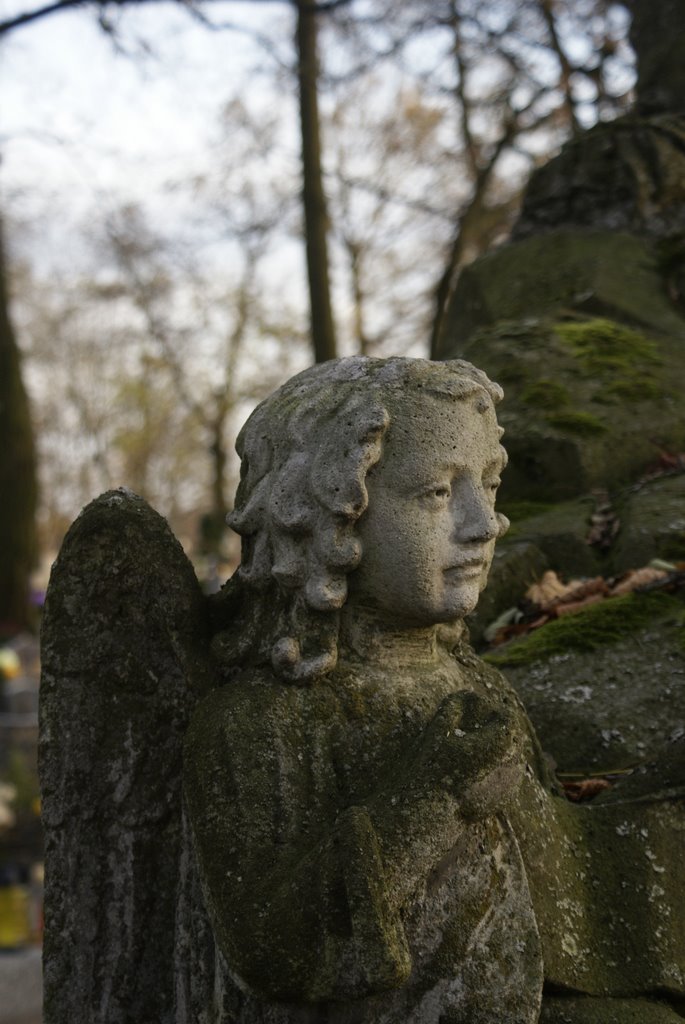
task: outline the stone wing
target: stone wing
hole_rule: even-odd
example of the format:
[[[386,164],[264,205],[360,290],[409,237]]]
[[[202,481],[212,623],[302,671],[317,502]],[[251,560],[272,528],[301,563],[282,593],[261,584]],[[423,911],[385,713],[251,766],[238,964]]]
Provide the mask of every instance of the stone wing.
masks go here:
[[[190,996],[174,990],[174,958],[189,935],[179,937],[177,905],[197,906],[196,897],[190,894],[181,795],[182,742],[192,706],[210,683],[204,600],[191,565],[164,520],[141,499],[125,490],[108,492],[86,507],[69,531],[51,575],[42,632],[41,731],[39,754],[46,849],[45,1023],[167,1024],[176,1019],[175,1003]],[[201,924],[192,944],[211,942]]]

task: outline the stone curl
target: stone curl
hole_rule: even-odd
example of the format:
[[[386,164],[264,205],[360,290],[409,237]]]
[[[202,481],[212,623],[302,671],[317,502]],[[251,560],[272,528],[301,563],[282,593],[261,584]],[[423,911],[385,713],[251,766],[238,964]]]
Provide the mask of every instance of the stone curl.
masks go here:
[[[240,582],[267,597],[276,585],[281,611],[278,637],[272,638],[271,663],[278,675],[292,682],[305,682],[326,674],[336,665],[339,615],[348,593],[347,576],[358,566],[363,552],[354,526],[367,507],[366,473],[381,459],[383,439],[391,420],[393,402],[409,390],[452,401],[481,393],[483,410],[502,397],[501,389],[471,364],[458,360],[441,363],[399,358],[381,360],[360,357],[333,361],[315,366],[289,381],[256,409],[239,434],[236,447],[241,459],[241,479],[229,524],[242,538],[242,560],[237,574]]]

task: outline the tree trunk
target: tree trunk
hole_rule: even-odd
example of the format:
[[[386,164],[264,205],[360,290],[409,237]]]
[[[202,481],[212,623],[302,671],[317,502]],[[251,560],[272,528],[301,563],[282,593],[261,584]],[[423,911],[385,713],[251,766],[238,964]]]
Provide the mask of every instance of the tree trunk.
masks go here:
[[[681,0],[629,0],[628,5],[633,15],[630,36],[637,58],[638,78],[636,92],[636,108],[640,114],[685,113],[685,60],[683,54],[685,43],[685,6]]]
[[[36,538],[35,519],[37,492],[34,444],[29,405],[21,374],[20,357],[9,315],[5,262],[0,223],[0,630],[12,632],[30,625],[29,576],[36,554]]]
[[[212,470],[211,485],[211,509],[201,518],[200,529],[201,548],[204,554],[220,558],[223,554],[225,536],[227,531],[226,518],[228,511],[225,496],[227,488],[226,474],[227,470],[227,455],[225,438],[228,407],[222,404],[222,399],[220,395],[217,399],[217,410],[211,421],[210,452]]]
[[[327,204],[322,181],[320,129],[317,88],[318,84],[317,17],[314,5],[308,0],[295,0],[297,11],[297,26],[296,33],[301,131],[303,187],[302,191],[311,317],[311,334],[316,363],[336,357],[336,343],[330,295],[328,248],[327,240],[328,222]]]

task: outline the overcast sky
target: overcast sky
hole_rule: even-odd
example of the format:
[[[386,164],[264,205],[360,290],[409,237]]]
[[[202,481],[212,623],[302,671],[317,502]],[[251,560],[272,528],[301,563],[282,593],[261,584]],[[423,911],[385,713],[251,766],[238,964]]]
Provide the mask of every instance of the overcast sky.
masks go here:
[[[130,55],[118,53],[90,11],[64,12],[16,30],[0,46],[0,137],[3,163],[0,170],[1,204],[21,211],[38,208],[41,201],[69,198],[71,205],[89,207],[95,197],[149,198],[165,181],[179,180],[207,165],[207,151],[216,135],[218,113],[252,68],[269,66],[269,59],[244,33],[208,31],[172,4],[154,4],[137,11],[127,11],[121,22],[121,40]],[[233,3],[212,5],[213,16],[248,25],[283,23],[282,37],[288,39],[289,31],[282,4],[253,5]],[[15,0],[0,0],[0,18],[18,9]],[[259,78],[252,78],[252,90],[259,89]]]

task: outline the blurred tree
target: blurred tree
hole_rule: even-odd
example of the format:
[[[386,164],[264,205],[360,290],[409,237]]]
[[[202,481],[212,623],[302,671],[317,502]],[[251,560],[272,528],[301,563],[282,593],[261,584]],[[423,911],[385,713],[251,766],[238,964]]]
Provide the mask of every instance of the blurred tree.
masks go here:
[[[310,307],[310,330],[314,359],[318,362],[337,357],[337,347],[331,298],[328,246],[329,221],[322,169],[318,94],[319,86],[318,23],[320,16],[347,4],[350,0],[285,0],[295,11],[295,63],[293,69],[298,85],[302,171],[301,197],[302,201],[303,236],[305,244]],[[116,30],[110,14],[113,9],[149,3],[151,0],[55,0],[45,5],[0,21],[0,38],[14,30],[51,15],[78,7],[89,6],[96,10],[102,28],[115,38]],[[178,0],[187,10],[213,29],[227,28],[235,29],[236,25],[214,23],[205,13],[206,4]],[[257,33],[257,39],[271,49],[270,43]]]
[[[617,116],[628,104],[631,73],[625,9],[599,0],[501,0],[488,6],[473,0],[407,0],[399,10],[385,0],[371,0],[360,14],[356,5],[339,9],[325,24],[327,51],[336,53],[335,71],[323,72],[324,94],[336,96],[332,120],[325,126],[333,232],[348,268],[353,332],[362,351],[373,351],[389,332],[377,310],[380,295],[387,302],[387,318],[395,323],[394,341],[430,337],[432,354],[439,354],[445,309],[463,267],[508,236],[529,172],[583,124]]]
[[[679,0],[626,0],[634,18],[631,27],[631,39],[637,54],[638,75],[636,108],[640,114],[672,112],[682,112],[685,108],[685,5]]]
[[[6,264],[0,222],[0,496],[0,631],[13,632],[31,625],[29,579],[37,555],[35,523],[37,496],[34,444],[29,405],[21,374],[21,360],[10,317]]]
[[[173,186],[188,197],[181,218],[211,209],[212,225],[225,224],[221,260],[204,265],[207,251],[176,260],[161,217],[152,233],[147,216],[110,215],[103,270],[65,283],[47,304],[53,324],[49,330],[32,320],[42,340],[34,357],[54,371],[39,391],[53,481],[64,459],[58,458],[57,425],[66,422],[50,386],[62,380],[71,417],[69,451],[81,464],[85,494],[120,479],[145,492],[174,517],[184,504],[168,493],[185,473],[196,481],[195,498],[204,491],[209,536],[225,513],[231,422],[246,410],[246,401],[287,375],[286,354],[301,358],[293,340],[302,337],[302,313],[283,309],[285,302],[300,303],[300,277],[292,272],[292,249],[286,253],[287,273],[280,276],[273,238],[306,229],[312,335],[319,360],[336,354],[328,268],[329,254],[336,282],[335,309],[341,350],[378,354],[410,350],[416,355],[429,335],[438,354],[444,309],[463,266],[507,235],[528,171],[581,124],[612,117],[626,101],[626,19],[620,6],[600,0],[434,0],[318,2],[287,0],[293,36],[278,23],[257,41],[278,63],[278,78],[262,76],[260,89],[241,88],[242,103],[229,103],[223,150],[212,148],[211,167]],[[221,21],[225,8],[207,2],[183,6],[207,27],[255,33],[251,26]],[[118,40],[124,36],[121,11],[147,0],[117,4],[92,1],[102,26]],[[74,5],[64,0],[0,25],[0,33]],[[255,384],[254,362],[261,343],[270,372]],[[247,160],[240,140],[252,120],[253,153]],[[293,127],[299,98],[299,160],[293,159]],[[60,353],[73,352],[68,374],[59,370]],[[207,224],[196,233],[206,241]]]
[[[52,544],[78,508],[100,490],[124,484],[145,497],[169,518],[176,531],[192,545],[201,515],[203,553],[225,556],[225,518],[237,468],[231,450],[238,418],[293,371],[306,365],[306,337],[286,301],[271,302],[264,286],[273,212],[264,208],[265,179],[227,204],[217,159],[212,180],[190,182],[196,198],[202,193],[206,219],[231,249],[230,267],[198,266],[194,253],[188,257],[181,240],[152,227],[139,207],[128,205],[110,214],[91,239],[97,273],[68,280],[25,279],[19,302],[33,373],[44,481],[44,536]],[[230,144],[234,156],[240,148],[242,172],[248,165],[245,131],[235,127],[241,111],[227,113],[231,123]],[[195,222],[190,232],[206,230]]]
[[[434,357],[440,351],[445,309],[462,268],[497,242],[504,240],[514,220],[528,173],[575,132],[599,119],[611,119],[625,110],[630,98],[630,49],[627,43],[627,17],[624,6],[600,0],[499,0],[491,5],[472,0],[407,0],[399,10],[387,0],[372,0],[360,16],[355,5],[340,9],[332,19],[354,50],[356,64],[344,68],[339,91],[344,95],[359,68],[377,68],[381,59],[400,69],[405,83],[410,79],[421,106],[444,111],[441,127],[412,152],[422,166],[441,170],[440,184],[435,174],[421,198],[432,210],[436,246],[443,250],[442,266],[433,285],[430,345]],[[398,201],[406,191],[400,178],[389,190],[385,171],[379,190]],[[411,105],[395,107],[398,141]],[[436,218],[439,210],[450,230],[446,233]],[[361,186],[372,189],[374,180],[366,179]],[[415,196],[416,216],[422,215]],[[459,187],[447,181],[459,177]],[[369,116],[362,106],[360,120]]]
[[[608,0],[502,0],[486,5],[474,0],[405,0],[400,9],[388,0],[286,0],[294,15],[294,51],[285,59],[273,39],[236,22],[217,20],[212,2],[183,3],[192,16],[211,29],[249,32],[296,80],[300,125],[302,218],[307,262],[312,347],[317,361],[333,357],[338,353],[329,271],[329,181],[324,166],[330,162],[331,138],[323,145],[319,111],[320,94],[344,91],[382,61],[393,63],[404,77],[411,77],[420,93],[451,104],[454,122],[450,140],[418,155],[423,165],[449,156],[452,175],[459,173],[468,186],[442,215],[453,224],[448,235],[435,241],[444,248],[443,265],[433,285],[430,343],[433,354],[438,354],[445,308],[462,267],[505,235],[513,220],[526,173],[539,159],[590,118],[615,116],[625,99],[625,86],[616,89],[611,67],[625,57],[625,20],[621,6]],[[344,250],[358,314],[363,285],[359,268],[365,260],[349,226],[332,217],[333,228]],[[151,0],[79,0],[79,5],[94,8],[104,29],[116,38],[119,30],[115,14]],[[77,6],[72,0],[57,0],[0,22],[0,36],[26,23]],[[324,68],[319,67],[319,38],[323,33]],[[356,111],[364,117],[364,102]]]
[[[329,222],[321,159],[321,135],[318,98],[319,84],[318,28],[316,5],[309,0],[294,0],[297,11],[297,67],[302,157],[302,198],[311,316],[311,330],[315,361],[320,362],[337,357],[337,348],[331,301],[328,244]]]

